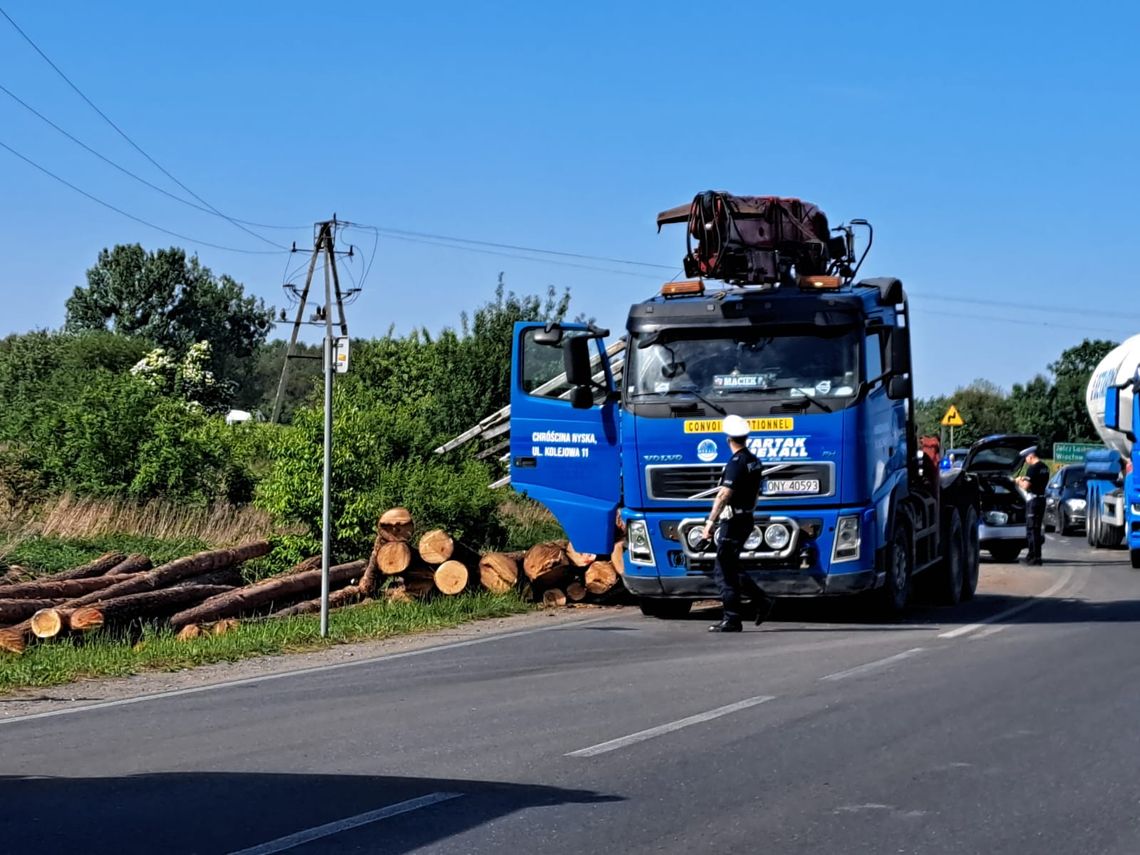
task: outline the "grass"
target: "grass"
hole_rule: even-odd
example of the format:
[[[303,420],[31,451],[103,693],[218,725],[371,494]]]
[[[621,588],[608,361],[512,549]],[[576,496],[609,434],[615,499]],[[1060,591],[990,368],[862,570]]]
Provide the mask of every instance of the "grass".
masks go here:
[[[46,574],[82,565],[107,552],[142,553],[148,555],[156,565],[209,548],[204,540],[187,537],[176,541],[141,535],[116,534],[85,538],[70,539],[53,536],[31,535],[16,539],[8,545],[0,547],[0,557],[6,563],[22,566],[36,574]]]
[[[503,617],[532,610],[533,606],[512,594],[499,596],[481,592],[462,596],[407,603],[376,602],[330,612],[330,638],[322,639],[319,634],[319,616],[311,615],[246,622],[223,636],[207,636],[189,641],[178,641],[170,630],[145,627],[140,638],[100,631],[89,637],[32,645],[19,657],[0,653],[0,695],[22,688],[51,686],[97,677],[125,676],[153,670],[180,670],[206,664],[258,656],[313,650],[348,642],[379,639],[452,627],[474,620]]]
[[[499,508],[499,514],[506,533],[506,550],[526,549],[537,543],[562,539],[565,535],[560,525],[550,512],[544,506],[533,500],[522,496],[512,496],[504,501]]]

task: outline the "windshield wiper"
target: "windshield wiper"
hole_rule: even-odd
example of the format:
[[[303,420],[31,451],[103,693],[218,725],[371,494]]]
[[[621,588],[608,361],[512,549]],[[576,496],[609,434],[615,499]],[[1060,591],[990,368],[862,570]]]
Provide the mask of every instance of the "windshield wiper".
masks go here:
[[[636,393],[630,396],[633,399],[662,396],[666,397],[678,395],[691,395],[716,411],[723,415],[727,415],[727,410],[709,400],[697,391],[689,389],[672,389],[661,392],[648,392]]]
[[[829,413],[833,412],[832,408],[815,398],[805,394],[802,400],[800,399],[783,402],[780,406],[784,408],[795,408],[803,410],[807,409],[806,404],[813,404],[819,407],[825,412]]]
[[[833,412],[832,408],[807,393],[806,389],[811,387],[786,385],[788,386],[758,387],[738,391],[745,392],[782,393],[800,391],[804,398],[782,402],[780,406],[789,407],[799,407],[801,400],[804,404],[803,409],[807,409],[807,403],[814,404],[824,411],[829,413]]]

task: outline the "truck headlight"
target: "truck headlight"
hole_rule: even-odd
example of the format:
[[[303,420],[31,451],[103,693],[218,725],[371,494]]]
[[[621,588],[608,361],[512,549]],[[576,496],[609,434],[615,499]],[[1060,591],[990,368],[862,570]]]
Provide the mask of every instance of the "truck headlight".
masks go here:
[[[628,545],[631,563],[653,565],[655,561],[646,523],[644,520],[631,520],[628,525]]]
[[[1133,503],[1131,506],[1131,514],[1134,516],[1140,516],[1140,503]]]
[[[1086,500],[1081,498],[1072,498],[1065,500],[1065,504],[1071,511],[1084,511],[1086,508]]]
[[[791,534],[787,526],[779,523],[775,523],[768,526],[764,532],[764,540],[771,548],[778,551],[787,547],[791,539]]]
[[[995,526],[1002,526],[1008,523],[1009,517],[1007,513],[999,511],[990,511],[985,514],[985,520],[987,524]]]
[[[695,550],[703,539],[703,528],[699,525],[692,525],[687,531],[685,537],[687,543],[690,548]]]
[[[759,548],[764,539],[762,530],[755,526],[743,545],[743,550],[751,552]]]
[[[861,534],[860,529],[860,516],[840,516],[837,522],[835,540],[833,550],[833,563],[856,560],[860,555]]]

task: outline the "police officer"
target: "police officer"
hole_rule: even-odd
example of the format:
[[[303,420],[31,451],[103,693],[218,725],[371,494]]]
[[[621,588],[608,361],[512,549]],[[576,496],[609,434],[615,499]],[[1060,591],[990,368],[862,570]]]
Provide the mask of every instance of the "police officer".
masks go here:
[[[747,421],[738,415],[726,415],[723,426],[733,456],[724,468],[712,511],[704,527],[703,536],[706,540],[713,537],[715,525],[717,548],[714,575],[720,590],[723,607],[722,622],[709,627],[710,632],[742,632],[741,611],[741,587],[747,587],[756,610],[755,621],[759,625],[771,610],[772,602],[744,571],[740,557],[744,543],[754,529],[753,513],[762,481],[762,464],[746,446],[750,428]]]
[[[1045,493],[1049,477],[1048,466],[1039,458],[1037,446],[1031,446],[1020,453],[1026,461],[1027,467],[1025,474],[1017,480],[1019,484],[1029,495],[1026,507],[1026,520],[1028,547],[1027,556],[1024,563],[1033,566],[1042,566],[1043,521],[1045,506]]]

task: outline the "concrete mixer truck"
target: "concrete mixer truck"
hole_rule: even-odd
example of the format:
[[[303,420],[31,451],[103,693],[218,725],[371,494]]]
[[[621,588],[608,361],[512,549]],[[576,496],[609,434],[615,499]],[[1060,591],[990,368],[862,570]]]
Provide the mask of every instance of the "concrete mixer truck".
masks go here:
[[[1086,404],[1094,427],[1107,448],[1088,452],[1085,467],[1088,488],[1087,499],[1087,537],[1089,545],[1095,548],[1115,548],[1125,542],[1130,552],[1132,568],[1140,569],[1140,477],[1136,471],[1140,458],[1135,432],[1140,425],[1140,351],[1140,334],[1127,340],[1109,353],[1094,370],[1086,394]]]

